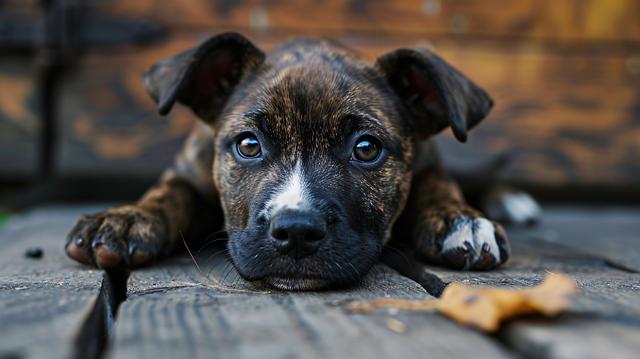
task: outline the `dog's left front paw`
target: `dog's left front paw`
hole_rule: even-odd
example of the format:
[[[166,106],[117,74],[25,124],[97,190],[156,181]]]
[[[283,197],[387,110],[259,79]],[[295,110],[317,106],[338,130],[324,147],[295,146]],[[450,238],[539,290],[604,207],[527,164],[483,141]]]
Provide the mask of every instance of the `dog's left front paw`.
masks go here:
[[[440,264],[450,268],[464,270],[487,270],[492,269],[506,262],[509,256],[510,248],[504,229],[498,224],[487,219],[470,213],[458,214],[454,216],[443,214],[439,216],[432,216],[421,223],[422,229],[417,233],[416,244],[416,255],[426,261],[432,263]]]

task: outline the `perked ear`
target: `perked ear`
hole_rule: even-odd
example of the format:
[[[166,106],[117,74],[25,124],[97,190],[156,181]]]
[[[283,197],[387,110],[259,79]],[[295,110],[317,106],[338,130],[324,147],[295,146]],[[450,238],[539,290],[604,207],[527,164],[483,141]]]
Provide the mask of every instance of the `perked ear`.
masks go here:
[[[196,47],[185,51],[163,60],[147,69],[144,74],[144,83],[147,90],[158,105],[160,115],[168,114],[176,101],[188,106],[202,119],[206,121],[212,121],[216,118],[233,89],[238,84],[245,74],[251,71],[264,61],[265,55],[247,39],[238,33],[224,33],[213,37]]]
[[[461,142],[465,142],[467,138],[467,131],[480,122],[488,114],[494,103],[487,93],[434,53],[426,49],[419,49],[400,49],[384,55],[377,60],[376,66],[384,75],[392,87],[404,102],[412,116],[411,124],[419,137],[426,137],[437,133],[450,125],[456,138]]]

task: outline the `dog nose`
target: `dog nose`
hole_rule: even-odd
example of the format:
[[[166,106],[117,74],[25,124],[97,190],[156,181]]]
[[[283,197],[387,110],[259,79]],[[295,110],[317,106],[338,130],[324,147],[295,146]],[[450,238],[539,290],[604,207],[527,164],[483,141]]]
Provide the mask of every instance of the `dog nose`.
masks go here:
[[[317,216],[309,212],[294,210],[284,210],[277,213],[272,219],[270,227],[271,237],[275,240],[277,248],[280,253],[288,255],[298,259],[315,253],[326,234],[326,227],[324,221]]]

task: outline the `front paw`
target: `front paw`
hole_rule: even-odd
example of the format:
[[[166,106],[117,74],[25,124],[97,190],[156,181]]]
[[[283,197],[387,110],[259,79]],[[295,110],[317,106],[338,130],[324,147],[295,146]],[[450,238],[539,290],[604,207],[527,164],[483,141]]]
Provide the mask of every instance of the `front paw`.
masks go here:
[[[417,234],[416,242],[417,256],[426,261],[443,265],[450,268],[464,270],[487,270],[492,269],[506,262],[509,256],[510,248],[504,229],[498,224],[482,217],[469,214],[455,216],[449,219],[445,213],[440,216],[432,216],[420,224],[422,228]]]
[[[132,267],[146,264],[162,253],[168,245],[166,241],[166,226],[159,216],[136,206],[124,206],[110,209],[93,215],[86,215],[81,217],[69,234],[65,248],[68,256],[79,262],[101,268]]]

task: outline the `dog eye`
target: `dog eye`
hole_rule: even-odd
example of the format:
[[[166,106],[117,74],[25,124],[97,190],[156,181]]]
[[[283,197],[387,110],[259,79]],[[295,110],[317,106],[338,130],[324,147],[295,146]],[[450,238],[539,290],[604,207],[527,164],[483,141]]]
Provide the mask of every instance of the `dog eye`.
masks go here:
[[[261,154],[261,147],[260,143],[256,137],[252,135],[247,135],[239,140],[236,145],[237,152],[244,158],[258,158]]]
[[[358,140],[353,149],[353,157],[358,160],[364,162],[369,162],[373,161],[377,159],[381,151],[381,147],[380,142],[376,139],[370,136],[363,136]]]

